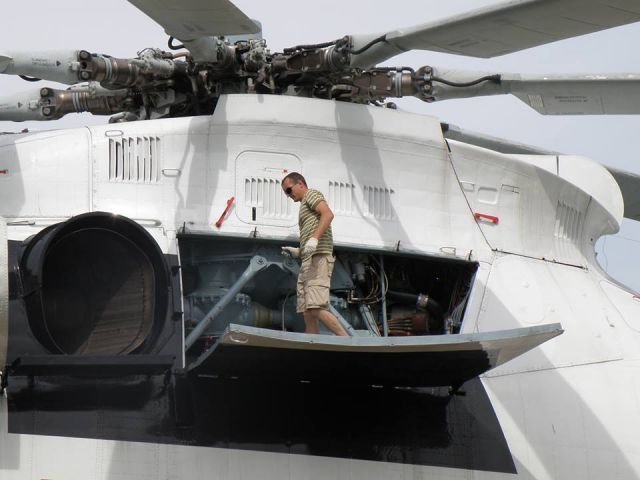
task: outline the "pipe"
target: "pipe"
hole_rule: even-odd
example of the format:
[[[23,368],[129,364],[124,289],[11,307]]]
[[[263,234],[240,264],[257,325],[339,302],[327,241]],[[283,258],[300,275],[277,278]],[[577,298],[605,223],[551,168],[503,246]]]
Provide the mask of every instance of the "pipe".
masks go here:
[[[411,303],[415,305],[418,310],[426,310],[428,313],[437,318],[442,318],[444,314],[441,305],[432,298],[424,294],[414,294],[389,290],[388,293],[389,298],[396,300],[403,303]]]

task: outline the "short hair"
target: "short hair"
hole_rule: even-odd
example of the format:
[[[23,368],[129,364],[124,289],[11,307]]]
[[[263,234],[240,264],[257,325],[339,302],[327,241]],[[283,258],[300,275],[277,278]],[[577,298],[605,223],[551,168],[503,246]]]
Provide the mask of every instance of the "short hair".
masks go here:
[[[300,173],[296,172],[291,172],[282,179],[281,183],[284,183],[285,180],[288,179],[295,183],[302,182],[307,188],[307,183],[304,177]]]

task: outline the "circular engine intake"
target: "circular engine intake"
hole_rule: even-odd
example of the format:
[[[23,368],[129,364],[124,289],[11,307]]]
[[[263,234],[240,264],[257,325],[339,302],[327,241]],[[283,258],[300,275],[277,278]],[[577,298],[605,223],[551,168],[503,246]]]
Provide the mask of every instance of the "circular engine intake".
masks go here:
[[[26,303],[30,326],[40,343],[52,352],[75,355],[121,355],[146,352],[150,350],[166,316],[168,277],[163,255],[154,239],[139,225],[127,218],[106,213],[99,212],[81,215],[43,230],[29,242],[21,258]]]

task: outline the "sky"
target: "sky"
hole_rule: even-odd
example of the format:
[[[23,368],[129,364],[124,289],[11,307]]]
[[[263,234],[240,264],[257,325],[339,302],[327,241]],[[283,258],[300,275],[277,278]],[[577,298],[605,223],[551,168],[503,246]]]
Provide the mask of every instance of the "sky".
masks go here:
[[[402,99],[396,102],[402,109],[437,116],[440,120],[469,130],[569,154],[587,156],[605,165],[640,174],[640,115],[591,116],[542,116],[514,97],[496,96],[475,99],[453,100],[435,104],[426,104],[416,99]],[[89,2],[85,0],[61,0],[51,3],[34,0],[23,0],[3,4],[3,25],[0,31],[0,53],[24,50],[38,51],[83,49],[119,57],[135,57],[137,52],[148,47],[166,48],[167,37],[162,28],[124,0]],[[290,0],[234,0],[235,4],[249,16],[262,21],[263,35],[272,51],[281,51],[286,47],[334,40],[348,34],[383,32],[440,19],[499,2],[492,0],[448,0],[436,3],[432,0],[394,0],[393,4],[380,8],[373,2],[361,0],[294,1]],[[389,60],[384,64],[417,67],[429,65],[439,68],[460,68],[493,73],[572,74],[591,73],[640,73],[640,56],[629,54],[640,41],[640,23],[638,23],[486,60],[422,51],[409,52]],[[597,248],[601,265],[615,278],[638,291],[640,286],[640,223],[625,220],[619,234],[601,239]],[[0,131],[16,131],[22,129],[60,128],[105,123],[108,118],[83,115],[70,115],[54,123],[25,122],[21,123],[0,122]],[[45,82],[28,83],[16,77],[0,76],[0,100],[17,92],[39,89]],[[49,86],[61,87],[51,82],[46,82]]]

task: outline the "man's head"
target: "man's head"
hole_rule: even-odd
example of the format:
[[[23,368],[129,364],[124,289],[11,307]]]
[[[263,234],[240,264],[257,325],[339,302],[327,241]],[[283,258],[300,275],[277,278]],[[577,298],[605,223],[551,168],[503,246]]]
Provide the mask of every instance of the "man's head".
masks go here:
[[[308,189],[306,181],[304,177],[300,174],[296,172],[291,172],[282,179],[281,184],[284,193],[289,197],[295,202],[301,201],[305,194]]]

